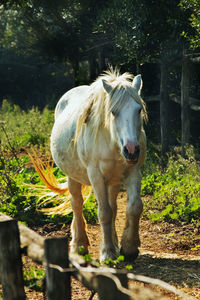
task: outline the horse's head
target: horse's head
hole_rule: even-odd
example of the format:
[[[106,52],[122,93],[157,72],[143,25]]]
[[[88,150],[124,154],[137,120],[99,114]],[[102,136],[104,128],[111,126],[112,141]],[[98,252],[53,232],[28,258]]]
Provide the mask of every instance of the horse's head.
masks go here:
[[[121,151],[127,163],[131,164],[135,164],[138,160],[140,152],[140,136],[142,125],[142,117],[141,113],[144,108],[144,105],[140,97],[140,93],[142,86],[142,82],[141,75],[137,75],[133,80],[132,84],[126,86],[118,84],[114,87],[107,81],[103,80],[103,84],[104,88],[109,95],[110,106],[110,110],[113,116],[113,122],[118,139],[118,143],[121,149]]]

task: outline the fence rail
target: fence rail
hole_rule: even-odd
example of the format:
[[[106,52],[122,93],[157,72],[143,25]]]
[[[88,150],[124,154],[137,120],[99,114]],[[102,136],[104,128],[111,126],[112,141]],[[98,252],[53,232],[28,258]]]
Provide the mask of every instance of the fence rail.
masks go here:
[[[90,298],[91,300],[96,291],[100,300],[126,300],[131,299],[144,300],[141,290],[138,294],[139,286],[135,291],[128,289],[128,280],[140,281],[146,283],[155,284],[179,296],[183,299],[195,299],[176,289],[172,286],[160,280],[154,279],[144,276],[132,274],[124,270],[119,270],[111,268],[99,268],[90,266],[86,266],[85,260],[79,255],[71,255],[68,258],[68,241],[66,237],[58,238],[45,238],[36,233],[32,230],[0,212],[0,280],[2,284],[3,296],[5,300],[22,300],[26,299],[24,288],[21,253],[25,253],[34,261],[44,266],[46,271],[45,282],[46,291],[44,297],[50,300],[60,300],[64,299],[71,300],[71,275],[93,292]],[[153,299],[152,292],[148,290],[149,299]],[[167,298],[156,295],[156,299],[162,300]],[[147,289],[143,286],[142,290]]]

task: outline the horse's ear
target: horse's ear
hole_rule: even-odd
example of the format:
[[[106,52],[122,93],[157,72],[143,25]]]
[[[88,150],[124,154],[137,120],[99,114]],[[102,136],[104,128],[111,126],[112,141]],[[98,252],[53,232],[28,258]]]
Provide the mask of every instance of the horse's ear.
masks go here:
[[[143,87],[143,82],[141,76],[142,75],[138,75],[134,77],[132,84],[132,85],[137,91],[139,95],[141,93],[142,85]]]
[[[112,89],[112,87],[106,80],[102,79],[103,85],[104,88],[107,93],[111,93]]]

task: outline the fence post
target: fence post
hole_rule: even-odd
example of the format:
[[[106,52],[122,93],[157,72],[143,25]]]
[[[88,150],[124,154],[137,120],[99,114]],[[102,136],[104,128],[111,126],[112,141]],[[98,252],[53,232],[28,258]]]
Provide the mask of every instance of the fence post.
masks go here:
[[[24,288],[23,276],[22,267],[22,263],[20,249],[20,242],[18,226],[16,220],[7,220],[0,223],[0,269],[1,277],[3,292],[3,300],[22,300],[26,299]]]
[[[122,291],[119,288],[113,280],[112,277],[114,277],[118,278],[120,282],[122,287],[128,288],[128,281],[126,271],[125,273],[119,272],[117,273],[119,274],[111,274],[114,275],[110,278],[102,274],[103,275],[100,275],[96,276],[97,284],[97,290],[99,297],[100,300],[128,300],[130,299],[129,295],[126,294]]]
[[[48,300],[61,300],[65,299],[69,300],[71,299],[70,272],[62,272],[55,268],[50,266],[51,264],[59,266],[62,268],[69,268],[68,251],[68,241],[66,237],[62,238],[50,238],[46,239],[44,243],[45,253],[46,275],[46,284],[47,294]]]

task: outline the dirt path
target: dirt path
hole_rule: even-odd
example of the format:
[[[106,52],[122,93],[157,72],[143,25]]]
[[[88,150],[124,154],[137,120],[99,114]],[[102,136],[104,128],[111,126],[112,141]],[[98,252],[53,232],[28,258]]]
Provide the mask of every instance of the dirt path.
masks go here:
[[[200,244],[200,226],[194,229],[192,225],[179,225],[169,224],[164,222],[153,225],[150,221],[142,219],[140,223],[140,232],[141,240],[140,255],[133,265],[133,273],[147,276],[163,280],[190,295],[200,300],[200,248],[193,250],[190,249]],[[101,237],[101,233],[99,225],[88,225],[88,233],[91,245],[89,250],[94,259],[99,257],[99,252]],[[125,222],[126,198],[124,193],[120,193],[118,200],[118,212],[116,224],[117,232],[120,240],[123,230]],[[37,228],[37,231],[44,236],[61,236],[69,234],[69,226],[65,226],[60,229],[53,224],[49,224],[41,228]],[[80,283],[73,279],[72,282],[72,300],[82,300],[89,299],[91,292],[81,285]],[[145,284],[145,285],[165,296],[169,299],[182,299],[158,287],[152,286]],[[27,299],[43,299],[42,293],[31,292],[26,288]],[[25,257],[25,268],[33,264]],[[99,296],[95,295],[93,300],[97,300]],[[145,286],[141,283],[136,283],[141,286]]]
[[[157,224],[153,224],[149,221],[142,219],[140,223],[140,232],[141,240],[140,255],[133,265],[133,272],[136,274],[145,275],[154,278],[160,279],[182,290],[197,299],[200,299],[200,247],[195,250],[190,249],[200,244],[200,227],[195,229],[194,229],[192,225],[184,225],[180,226],[163,222]],[[99,247],[101,238],[101,234],[99,226],[88,225],[88,232],[91,243],[91,247],[90,251],[95,259],[99,257]],[[121,193],[118,198],[118,211],[116,225],[118,236],[121,237],[125,222],[126,201],[124,193]],[[180,299],[176,296],[153,286],[153,289],[160,292],[171,299]]]

